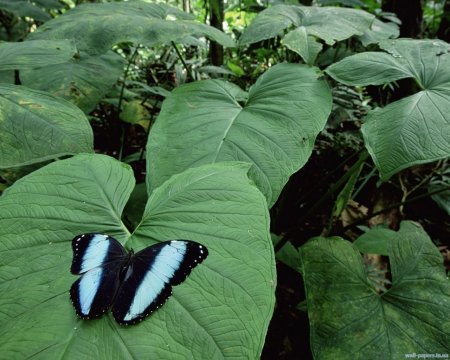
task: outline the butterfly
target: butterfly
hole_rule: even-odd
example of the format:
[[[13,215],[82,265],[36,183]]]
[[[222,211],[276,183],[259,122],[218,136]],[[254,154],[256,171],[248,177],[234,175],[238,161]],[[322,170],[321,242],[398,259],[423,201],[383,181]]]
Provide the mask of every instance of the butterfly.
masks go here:
[[[183,240],[175,240],[163,242],[150,246],[136,253],[132,251],[128,252],[117,240],[108,235],[93,233],[77,235],[72,241],[73,257],[71,268],[71,274],[82,276],[71,285],[70,296],[78,316],[84,319],[88,319],[100,317],[110,308],[115,319],[119,324],[135,324],[163,305],[172,293],[172,285],[177,285],[183,282],[194,267],[203,261],[209,255],[206,247],[193,241]]]

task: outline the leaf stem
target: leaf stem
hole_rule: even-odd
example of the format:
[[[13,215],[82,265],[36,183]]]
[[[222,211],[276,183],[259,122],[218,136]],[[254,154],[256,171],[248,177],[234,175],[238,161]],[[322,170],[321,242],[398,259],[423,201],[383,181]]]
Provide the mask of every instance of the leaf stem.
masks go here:
[[[131,65],[134,61],[138,54],[138,52],[139,46],[137,46],[129,60],[123,76],[123,81],[120,92],[118,106],[118,116],[120,120],[120,117],[121,109],[123,101],[126,82],[126,80],[128,76]],[[122,160],[123,156],[123,152],[125,145],[125,141],[126,127],[128,127],[124,124],[122,124],[122,128],[121,139],[120,138],[121,145],[119,150],[118,159],[120,161]]]
[[[175,50],[186,71],[190,79],[193,81],[194,79],[193,75],[191,71],[188,67],[185,61],[176,44],[172,41],[171,43]]]
[[[302,224],[309,215],[313,213],[325,203],[331,196],[337,192],[340,187],[348,180],[353,173],[362,163],[366,161],[370,154],[364,149],[361,153],[359,158],[343,176],[322,196],[309,210],[298,219],[297,223]],[[276,244],[275,248],[275,252],[278,252],[292,237],[293,232],[294,234],[295,229],[293,228]]]
[[[378,215],[397,207],[402,206],[408,203],[414,202],[423,198],[427,197],[446,191],[450,190],[450,186],[446,186],[439,189],[419,195],[404,201],[400,201],[380,210],[367,215],[346,226],[342,229],[342,233],[351,228]]]

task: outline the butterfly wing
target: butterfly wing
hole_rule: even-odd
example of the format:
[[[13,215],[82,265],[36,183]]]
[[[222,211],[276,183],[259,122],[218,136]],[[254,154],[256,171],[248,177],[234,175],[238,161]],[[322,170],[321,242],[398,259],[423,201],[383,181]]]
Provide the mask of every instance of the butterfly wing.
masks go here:
[[[99,234],[84,234],[73,238],[72,245],[74,254],[71,269],[72,274],[83,274],[72,286],[70,290],[71,299],[76,311],[77,315],[83,318],[93,318],[101,316],[111,306],[120,284],[120,275],[124,264],[127,260],[128,254],[120,243],[110,236]]]
[[[144,249],[133,256],[130,266],[130,272],[125,278],[119,290],[112,308],[113,317],[121,324],[136,324],[162,305],[172,294],[172,285],[177,285],[184,281],[194,267],[203,261],[209,255],[206,247],[193,241],[179,240],[174,240],[157,244]]]
[[[71,269],[71,273],[77,275],[82,274],[90,270],[103,265],[107,262],[118,260],[122,260],[127,253],[121,244],[115,239],[107,235],[91,233],[92,234],[84,234],[77,236],[72,240],[73,258]]]

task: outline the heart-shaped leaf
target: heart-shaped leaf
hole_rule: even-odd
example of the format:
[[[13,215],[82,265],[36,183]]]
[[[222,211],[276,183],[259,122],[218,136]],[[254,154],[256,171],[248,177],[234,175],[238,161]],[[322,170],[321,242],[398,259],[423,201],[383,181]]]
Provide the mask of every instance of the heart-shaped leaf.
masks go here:
[[[21,71],[20,76],[22,84],[34,89],[46,91],[70,101],[87,113],[91,112],[104,95],[110,90],[112,86],[123,72],[124,59],[112,51],[110,51],[105,54],[98,56],[90,56],[85,53],[81,53],[77,58],[73,58],[70,62]]]
[[[89,123],[82,111],[70,103],[47,93],[29,89],[21,86],[2,84],[0,88],[0,168],[15,167],[34,163],[69,154],[92,151],[93,143],[93,134]]]
[[[380,46],[388,53],[376,52],[361,53],[347,58],[327,68],[326,72],[335,79],[349,85],[377,85],[408,77],[413,77],[422,91],[381,108],[370,111],[365,120],[362,130],[367,148],[380,172],[382,180],[386,180],[400,170],[415,165],[429,162],[448,157],[450,153],[450,73],[450,44],[437,40],[420,40],[401,39],[380,42]]]
[[[370,283],[359,252],[351,243],[339,238],[314,238],[301,247],[302,270],[307,294],[308,314],[310,320],[312,349],[315,359],[351,359],[364,358],[371,359],[380,358],[381,353],[385,359],[404,359],[405,354],[422,353],[433,354],[450,352],[450,324],[450,284],[444,271],[442,256],[425,232],[417,225],[411,222],[403,222],[397,236],[389,241],[388,249],[392,275],[392,286],[386,293],[378,294]]]
[[[71,42],[66,40],[34,40],[36,41],[14,42],[10,42],[0,43],[0,71],[5,70],[10,70],[31,68],[35,68],[39,66],[49,65],[53,65],[66,62],[72,58],[77,52],[75,45]]]
[[[124,42],[132,42],[149,46],[180,41],[189,36],[201,37],[205,36],[225,46],[234,47],[234,41],[222,32],[213,27],[191,20],[192,16],[177,9],[164,4],[154,4],[138,1],[122,2],[91,4],[83,4],[54,19],[49,21],[28,37],[32,39],[73,39],[79,50],[98,55],[110,50],[113,45]],[[167,19],[175,17],[179,18],[175,21]]]
[[[315,69],[304,65],[292,64],[280,64],[274,66],[261,76],[247,94],[235,85],[225,81],[209,80],[191,83],[178,88],[164,101],[161,112],[151,132],[147,147],[148,188],[152,189],[160,185],[169,177],[190,167],[208,163],[237,160],[254,163],[249,175],[265,195],[270,207],[276,201],[281,190],[291,175],[305,164],[311,153],[316,136],[323,128],[331,109],[331,97],[328,85],[319,76]]]
[[[362,35],[371,25],[375,17],[365,11],[353,9],[333,7],[301,6],[297,5],[275,5],[259,13],[246,29],[239,40],[240,44],[246,44],[253,43],[273,37],[282,35],[282,32],[290,26],[295,26],[294,34],[287,40],[292,43],[297,32],[297,28],[304,28],[303,32],[307,35],[312,35],[324,40],[327,44],[331,45],[338,41],[344,40],[354,35]],[[302,34],[297,41],[311,41],[309,37]],[[309,46],[305,43],[304,47]]]
[[[2,356],[9,359],[35,357],[50,359],[111,358],[123,359],[140,358],[165,359],[174,357],[198,359],[259,358],[274,304],[275,275],[273,250],[268,231],[269,218],[264,197],[247,179],[248,164],[238,163],[216,164],[195,168],[173,177],[154,192],[150,197],[141,223],[132,236],[121,221],[121,213],[134,185],[131,167],[106,156],[91,154],[55,162],[21,179],[8,189],[0,199],[0,335],[2,341]],[[172,239],[192,239],[206,245],[210,255],[181,285],[174,288],[174,294],[163,307],[138,325],[127,327],[117,325],[109,314],[97,320],[79,320],[70,302],[68,290],[76,278],[69,273],[72,256],[71,240],[75,235],[92,231],[110,234],[136,250],[158,241]]]

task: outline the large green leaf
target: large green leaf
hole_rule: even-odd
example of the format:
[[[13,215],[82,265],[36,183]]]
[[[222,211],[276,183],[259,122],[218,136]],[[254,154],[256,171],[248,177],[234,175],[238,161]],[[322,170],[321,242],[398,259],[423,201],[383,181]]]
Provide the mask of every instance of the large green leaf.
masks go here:
[[[148,189],[152,189],[163,183],[167,178],[188,168],[207,163],[236,160],[254,163],[249,175],[265,195],[270,207],[276,201],[281,190],[291,175],[305,164],[311,153],[316,136],[323,128],[331,109],[331,97],[329,88],[314,69],[304,65],[294,64],[280,64],[273,67],[260,77],[250,90],[246,101],[247,94],[235,85],[224,81],[210,80],[191,83],[178,88],[164,101],[161,112],[151,132],[147,146]]]
[[[0,0],[0,9],[5,10],[19,17],[30,17],[34,19],[39,21],[44,22],[51,19],[50,15],[45,12],[35,5],[28,1],[22,0]]]
[[[0,168],[6,168],[30,164],[69,154],[92,151],[93,145],[93,136],[91,127],[83,112],[70,103],[47,93],[29,89],[21,86],[2,84],[0,88]]]
[[[30,35],[29,39],[73,39],[80,50],[93,54],[101,54],[111,49],[114,44],[125,42],[132,42],[149,46],[168,43],[172,41],[181,41],[188,36],[200,37],[205,36],[225,46],[234,46],[234,41],[222,32],[210,26],[191,20],[184,20],[192,17],[181,11],[164,4],[153,4],[137,1],[133,2],[83,4],[48,22],[42,26],[35,32]],[[172,17],[177,17],[177,21],[167,20]]]
[[[268,232],[269,220],[265,198],[247,179],[248,164],[239,163],[217,164],[191,169],[170,179],[150,196],[141,223],[132,236],[121,221],[121,213],[134,185],[131,167],[106,156],[91,154],[55,162],[19,180],[0,197],[0,320],[1,356],[6,359],[20,359],[32,357],[44,359],[216,359],[231,358],[254,359],[259,357],[274,305],[275,275],[273,250]],[[70,302],[68,290],[76,279],[69,271],[72,257],[71,238],[78,234],[92,231],[107,233],[136,250],[162,240],[175,239],[193,239],[207,246],[210,255],[189,277],[183,284],[174,288],[174,294],[163,307],[138,325],[126,327],[117,325],[110,314],[96,320],[79,320]]]
[[[101,98],[110,90],[112,86],[123,72],[124,59],[112,51],[110,51],[105,54],[98,56],[90,56],[86,53],[82,53],[68,62],[56,65],[46,66],[39,68],[21,71],[20,76],[23,84],[34,89],[46,91],[70,101],[75,104],[86,113],[92,111]]]
[[[321,49],[321,45],[318,43],[314,44],[315,40],[312,36],[322,39],[328,44],[331,45],[337,41],[341,41],[355,35],[362,35],[371,25],[374,19],[374,16],[362,10],[334,7],[325,7],[290,5],[276,5],[259,13],[246,29],[239,40],[240,44],[247,44],[256,42],[284,34],[282,32],[292,26],[295,29],[288,33],[284,40],[285,45],[302,56],[306,63],[310,63]]]
[[[0,71],[5,70],[23,69],[30,68],[35,68],[39,66],[60,64],[69,60],[78,52],[75,46],[72,42],[65,40],[34,40],[36,41],[16,42],[10,42],[0,43]]]
[[[407,353],[448,353],[450,349],[450,283],[447,278],[443,266],[443,259],[439,252],[422,228],[411,222],[403,222],[397,236],[389,242],[389,252],[392,275],[392,286],[386,293],[378,294],[370,283],[359,252],[351,243],[339,238],[316,238],[311,240],[301,248],[302,270],[307,294],[308,312],[311,328],[311,339],[312,349],[315,359],[403,359]]]
[[[450,153],[450,72],[450,44],[436,40],[420,40],[401,39],[381,42],[380,46],[389,53],[371,52],[350,56],[327,68],[326,72],[337,80],[349,85],[377,85],[408,77],[414,78],[422,91],[392,103],[381,109],[375,109],[367,115],[362,130],[367,148],[380,172],[382,179],[386,180],[395,173],[410,166],[448,157]]]

